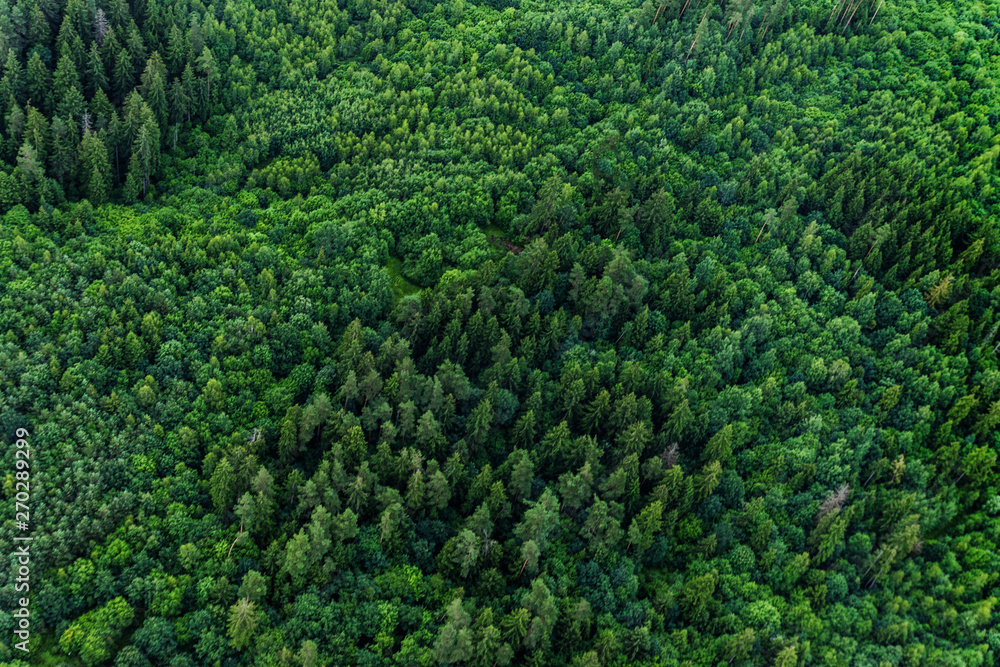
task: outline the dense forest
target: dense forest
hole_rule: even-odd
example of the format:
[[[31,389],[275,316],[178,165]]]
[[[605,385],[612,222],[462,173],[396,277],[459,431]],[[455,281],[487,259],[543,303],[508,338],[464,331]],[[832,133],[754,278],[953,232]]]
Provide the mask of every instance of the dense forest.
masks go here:
[[[27,429],[31,448],[31,651],[15,649],[15,561],[0,571],[0,664],[15,667],[429,666],[433,665],[1000,667],[1000,367],[1000,135],[1000,0],[412,0],[0,0],[0,541],[11,553],[15,528],[15,432]]]

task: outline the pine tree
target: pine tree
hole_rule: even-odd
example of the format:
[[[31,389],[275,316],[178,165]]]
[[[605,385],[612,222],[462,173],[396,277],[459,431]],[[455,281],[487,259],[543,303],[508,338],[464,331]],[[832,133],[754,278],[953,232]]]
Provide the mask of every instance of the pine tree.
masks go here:
[[[927,302],[931,307],[938,308],[947,301],[954,278],[951,273],[943,278],[930,290],[926,293],[925,298]]]
[[[703,466],[701,473],[695,477],[694,488],[696,500],[700,501],[709,496],[721,482],[721,465],[717,459]]]
[[[528,540],[522,545],[521,554],[521,572],[526,571],[531,575],[537,572],[540,553],[540,549],[534,540]]]
[[[50,166],[54,177],[64,188],[68,187],[76,171],[76,162],[77,156],[75,135],[76,131],[71,121],[67,122],[57,116],[53,121],[51,126],[52,140],[52,149],[50,159]]]
[[[579,534],[588,544],[588,551],[599,562],[607,561],[613,547],[620,541],[624,534],[619,519],[612,514],[610,505],[595,495],[582,529]]]
[[[535,475],[534,466],[530,456],[525,450],[515,450],[511,453],[510,457],[518,456],[511,472],[511,476],[510,489],[515,499],[527,499],[530,493],[532,481]]]
[[[26,140],[22,145],[18,152],[17,159],[17,164],[21,171],[25,181],[25,184],[29,189],[37,186],[38,182],[44,177],[44,161],[38,154],[37,150]]]
[[[5,119],[9,139],[16,145],[20,144],[25,126],[26,122],[26,117],[20,106],[15,102]]]
[[[85,0],[67,0],[65,11],[65,16],[77,37],[83,39],[89,37],[91,32],[90,19],[90,13]]]
[[[86,55],[86,49],[82,40],[72,25],[72,21],[70,16],[67,12],[64,16],[56,41],[56,50],[60,55],[60,57],[66,56],[70,58],[77,69],[82,68],[84,64]]]
[[[298,436],[299,430],[299,421],[301,417],[302,409],[296,405],[288,408],[279,430],[279,437],[278,450],[280,459],[287,464],[300,450]]]
[[[98,89],[91,100],[89,107],[93,129],[99,131],[107,129],[111,120],[116,114],[114,107],[108,98],[103,89]]]
[[[202,109],[206,112],[212,107],[217,90],[217,86],[220,75],[219,67],[211,50],[206,47],[201,53],[197,60],[198,70],[205,78],[202,81]]]
[[[133,72],[138,72],[143,66],[147,59],[148,54],[143,40],[137,26],[132,22],[126,38],[126,48],[128,52]]]
[[[22,67],[13,50],[9,50],[6,59],[3,69],[4,75],[2,81],[0,81],[0,88],[13,97],[17,104],[24,104],[27,94],[28,94],[25,75]],[[6,103],[5,97],[3,102]]]
[[[639,556],[652,545],[655,535],[660,531],[662,524],[663,507],[660,501],[654,501],[640,512],[633,520],[628,531],[629,545],[634,548]]]
[[[243,598],[230,607],[227,626],[227,631],[232,647],[240,651],[248,645],[256,630],[259,623],[259,613],[256,608],[256,603],[252,602],[247,598]]]
[[[167,50],[167,61],[171,73],[175,75],[179,74],[183,69],[185,64],[188,60],[188,56],[190,48],[185,35],[177,25],[173,24],[170,29]]]
[[[467,421],[466,440],[475,451],[484,442],[492,424],[493,416],[493,408],[492,401],[488,398],[483,398],[473,411]]]
[[[455,598],[449,605],[446,612],[447,616],[447,621],[441,630],[434,644],[434,657],[440,664],[451,664],[468,660],[473,655],[473,636],[469,625],[471,620],[469,614],[463,610],[461,598]]]
[[[733,432],[734,432],[732,424],[728,424],[710,438],[702,453],[702,460],[706,462],[716,460],[718,460],[724,463],[731,457],[732,453]]]
[[[528,446],[532,445],[535,437],[536,425],[537,421],[533,410],[529,410],[519,417],[515,423],[512,432],[513,439],[514,443],[524,446]]]
[[[51,76],[48,70],[42,62],[37,49],[32,55],[27,65],[26,86],[30,103],[36,105],[39,109],[49,110],[49,103],[51,87]]]
[[[540,549],[544,549],[559,527],[558,518],[559,507],[556,495],[550,489],[546,489],[538,500],[531,504],[530,508],[525,511],[522,521],[516,526],[514,532],[517,537],[524,541],[532,540],[538,545]]]
[[[126,27],[131,19],[128,6],[126,0],[109,0],[109,17],[111,22],[115,28],[121,29]]]
[[[25,127],[25,139],[34,149],[38,160],[43,163],[47,160],[50,135],[50,124],[43,114],[36,107],[29,106],[27,110],[27,119]]]
[[[453,561],[460,567],[460,575],[463,579],[467,578],[473,568],[478,561],[482,550],[482,542],[480,538],[471,531],[466,529],[460,532],[458,536],[454,538]]]
[[[228,457],[223,457],[216,465],[212,473],[210,481],[210,492],[217,514],[221,514],[231,508],[235,499],[236,487],[236,476]]]
[[[563,507],[573,511],[579,511],[591,499],[594,480],[589,461],[575,473],[565,473],[559,477],[558,491],[563,501]]]
[[[34,45],[49,46],[51,37],[51,28],[43,10],[39,2],[35,2],[29,14],[29,25],[28,36],[30,44]]]
[[[147,43],[154,44],[162,43],[166,39],[168,21],[163,8],[158,0],[146,0],[143,20],[143,34]]]
[[[107,92],[109,83],[102,58],[96,41],[91,43],[91,46],[87,56],[86,74],[87,84],[87,90],[93,97],[99,90]]]
[[[76,120],[81,118],[86,108],[86,102],[80,90],[74,85],[69,88],[66,92],[59,100],[55,110],[56,115],[63,117],[76,123]]]

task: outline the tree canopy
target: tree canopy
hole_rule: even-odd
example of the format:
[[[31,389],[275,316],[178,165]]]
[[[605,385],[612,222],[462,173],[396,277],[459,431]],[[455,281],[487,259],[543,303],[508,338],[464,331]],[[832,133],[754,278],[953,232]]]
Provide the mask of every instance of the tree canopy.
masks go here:
[[[14,537],[16,429],[31,431],[32,656],[13,648],[14,570],[0,571],[0,663],[9,664],[315,667],[322,665],[671,665],[946,665],[984,667],[1000,664],[1000,468],[1000,351],[998,86],[1000,2],[742,0],[704,1],[370,0],[0,0],[0,438],[5,465],[0,536]]]

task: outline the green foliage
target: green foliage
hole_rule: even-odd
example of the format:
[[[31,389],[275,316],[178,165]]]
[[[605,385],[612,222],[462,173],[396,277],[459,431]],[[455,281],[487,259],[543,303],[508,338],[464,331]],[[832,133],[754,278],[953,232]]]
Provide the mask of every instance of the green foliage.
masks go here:
[[[424,2],[32,2],[0,0],[0,438],[31,430],[33,604],[42,627],[58,631],[58,659],[90,665],[813,665],[993,665],[997,659],[1000,378],[997,199],[996,2],[850,3],[824,7],[800,0],[717,3]],[[21,479],[10,455],[2,499],[11,517]]]
[[[77,655],[87,666],[101,664],[111,655],[109,642],[115,640],[132,622],[135,615],[133,609],[123,597],[117,597],[101,607],[92,610],[84,614],[68,627],[59,640],[60,649],[70,655]]]

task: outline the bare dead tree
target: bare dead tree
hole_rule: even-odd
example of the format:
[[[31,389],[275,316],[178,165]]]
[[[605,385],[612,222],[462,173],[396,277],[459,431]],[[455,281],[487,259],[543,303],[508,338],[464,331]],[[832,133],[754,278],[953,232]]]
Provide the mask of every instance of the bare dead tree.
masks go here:
[[[229,558],[234,547],[238,540],[242,537],[243,533],[243,523],[241,522],[240,530],[237,536],[234,540],[227,554],[227,559]]]
[[[854,7],[854,11],[852,12],[850,17],[845,25],[844,30],[845,31],[846,31],[852,21],[857,10],[861,3],[860,2]]]
[[[847,4],[844,7],[843,12],[838,14],[837,19],[837,23],[842,22],[846,18],[847,14],[853,6],[856,0],[849,0]]]
[[[103,9],[97,9],[94,21],[94,29],[95,39],[100,47],[101,45],[102,47],[104,39],[109,31],[109,26],[108,21]]]
[[[817,520],[821,519],[832,511],[842,508],[848,497],[850,492],[850,488],[848,484],[843,484],[834,491],[830,493],[820,506]]]
[[[693,41],[686,58],[685,57],[685,62],[689,59],[695,48],[700,38],[704,35],[707,25],[707,12],[701,21],[695,34]]]
[[[728,29],[726,39],[727,43],[732,32],[741,20],[741,18],[737,13],[730,21],[728,25]]]
[[[738,39],[738,43],[741,42],[743,36],[745,32],[747,27],[751,22],[754,15],[756,11],[756,6],[751,5],[746,14],[744,25],[742,30]]]
[[[884,549],[879,552],[879,553],[875,559],[868,568],[862,576],[865,576],[871,570],[881,557],[883,554],[885,550]]]
[[[884,0],[880,0],[879,4],[874,13],[869,24],[870,25],[871,25],[878,13],[881,7],[884,2]]]
[[[769,10],[765,12],[763,19],[762,17],[761,28],[758,34],[758,38],[762,37],[763,32],[765,29],[765,25]]]
[[[664,450],[661,454],[660,457],[665,467],[669,469],[675,466],[679,459],[679,444],[675,441],[669,448]]]

